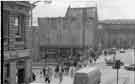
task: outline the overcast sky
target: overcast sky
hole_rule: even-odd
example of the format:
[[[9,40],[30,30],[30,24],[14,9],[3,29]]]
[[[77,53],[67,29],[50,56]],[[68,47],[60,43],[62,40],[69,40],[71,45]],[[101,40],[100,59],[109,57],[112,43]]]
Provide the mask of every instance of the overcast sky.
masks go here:
[[[69,4],[73,2],[71,1],[97,1],[98,10],[98,14],[99,20],[110,19],[135,19],[135,0],[53,0],[53,5],[52,4],[50,5],[46,5],[48,6],[55,6],[57,4],[57,6],[60,5],[59,7],[63,7],[65,3],[66,5],[67,3]],[[55,5],[54,4],[55,2]]]

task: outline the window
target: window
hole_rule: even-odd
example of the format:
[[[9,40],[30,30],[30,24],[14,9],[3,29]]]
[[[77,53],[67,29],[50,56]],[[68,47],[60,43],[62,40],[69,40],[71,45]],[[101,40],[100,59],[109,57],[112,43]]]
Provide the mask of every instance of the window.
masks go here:
[[[71,55],[71,51],[70,48],[61,48],[60,50],[60,54],[59,52],[60,56],[65,56],[63,57],[70,56]]]
[[[8,39],[9,35],[8,21],[8,12],[6,11],[1,12],[3,13],[2,16],[3,17],[2,21],[3,27],[2,26],[3,31],[2,29],[3,34],[2,38],[3,36],[4,46],[4,50],[8,50],[9,38]]]
[[[10,67],[9,63],[6,64],[4,64],[4,68],[5,74],[4,74],[7,79],[10,75],[9,71],[10,73]]]
[[[71,20],[71,22],[73,22],[77,20],[77,17],[72,17]]]
[[[16,39],[16,41],[23,41],[24,37],[23,35],[24,31],[24,25],[23,27],[24,23],[24,17],[20,15],[19,16],[17,15],[12,15],[10,16],[10,20],[9,24],[11,25],[9,25],[12,30],[12,28],[15,29]]]
[[[2,18],[3,22],[2,20],[3,24],[2,22],[3,25],[3,36],[4,42],[8,42],[8,14],[7,13],[9,12],[3,11],[3,17],[2,15],[3,19]]]
[[[52,18],[51,21],[51,23],[52,29],[57,30],[57,27],[56,18]]]
[[[64,18],[63,23],[64,21],[63,26],[64,31],[65,30],[68,30],[69,32],[70,28],[70,19],[68,18]]]

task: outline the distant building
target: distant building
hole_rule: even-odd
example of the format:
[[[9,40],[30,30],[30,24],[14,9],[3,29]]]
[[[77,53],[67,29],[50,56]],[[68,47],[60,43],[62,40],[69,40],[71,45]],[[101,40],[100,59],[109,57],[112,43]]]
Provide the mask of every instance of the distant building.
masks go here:
[[[135,20],[105,20],[103,21],[99,21],[98,28],[97,43],[98,45],[99,43],[103,46],[102,47],[106,48],[110,48],[114,47],[119,48],[133,48],[135,45]]]
[[[32,49],[31,40],[31,29],[29,25],[30,16],[29,12],[30,12],[32,6],[29,2],[25,1],[2,1],[2,24],[3,36],[2,34],[3,42],[3,50],[4,57],[3,70],[3,84],[20,84],[24,83],[28,84],[30,82],[31,76],[31,68],[32,70],[31,66],[32,62],[31,57],[31,47]]]
[[[96,27],[97,21],[97,12],[96,3],[86,2],[84,3],[73,3],[70,5],[65,6],[63,12],[56,16],[50,17],[50,16],[42,18],[39,18],[39,25],[40,31],[39,29],[40,35],[40,49],[41,57],[47,57],[47,61],[51,58],[55,59],[56,60],[51,60],[54,62],[62,60],[66,59],[65,60],[65,61],[67,60],[69,56],[74,56],[76,58],[80,55],[79,52],[80,51],[86,47],[93,46],[95,38],[94,39]],[[62,11],[62,9],[60,10],[57,9],[56,12],[61,11]],[[50,10],[53,11],[53,10],[54,9]],[[50,15],[52,15],[51,13]]]

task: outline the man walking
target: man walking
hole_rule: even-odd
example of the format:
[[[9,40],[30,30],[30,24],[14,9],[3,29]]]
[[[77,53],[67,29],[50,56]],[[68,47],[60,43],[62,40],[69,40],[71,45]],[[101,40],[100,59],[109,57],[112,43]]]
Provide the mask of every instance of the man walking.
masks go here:
[[[61,83],[63,79],[63,74],[64,70],[61,66],[61,69],[59,73],[59,77],[60,83],[61,84]]]

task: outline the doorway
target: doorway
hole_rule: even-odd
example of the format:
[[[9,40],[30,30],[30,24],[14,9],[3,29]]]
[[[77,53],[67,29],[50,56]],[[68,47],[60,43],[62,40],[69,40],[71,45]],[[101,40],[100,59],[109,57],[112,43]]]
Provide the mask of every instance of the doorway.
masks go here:
[[[17,79],[18,84],[22,84],[26,81],[24,81],[25,77],[25,69],[23,68],[20,69],[19,68],[17,74],[18,72],[17,76],[19,77],[17,77],[18,81]]]

